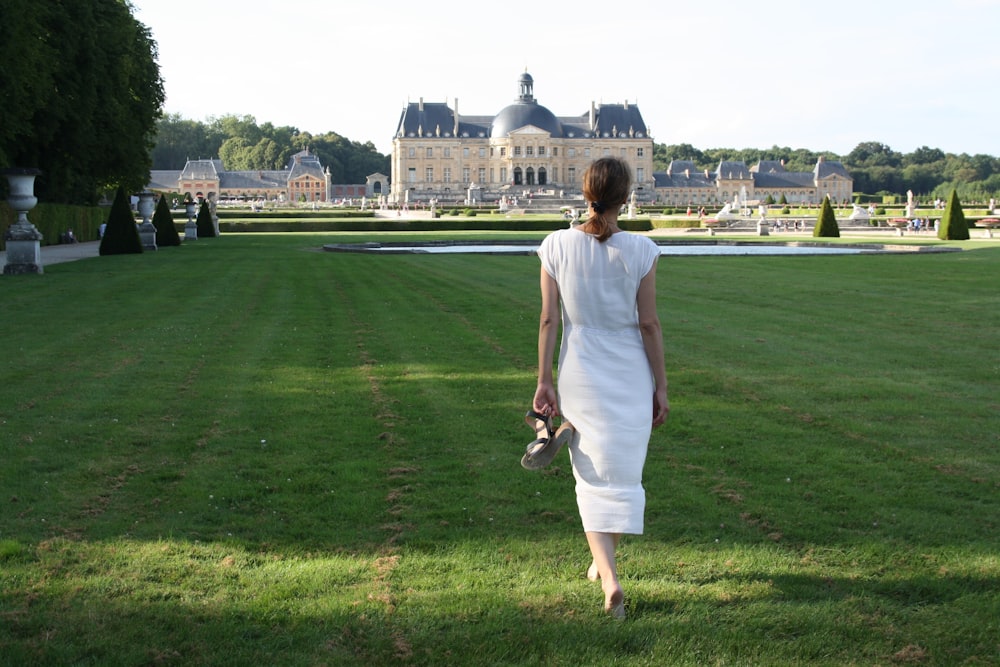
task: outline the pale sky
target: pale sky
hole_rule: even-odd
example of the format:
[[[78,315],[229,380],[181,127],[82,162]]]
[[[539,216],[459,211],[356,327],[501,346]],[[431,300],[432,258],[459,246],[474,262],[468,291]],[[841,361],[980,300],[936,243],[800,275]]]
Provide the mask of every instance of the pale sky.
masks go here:
[[[526,70],[534,77],[534,99],[560,117],[584,114],[594,102],[637,104],[656,143],[688,143],[700,149],[790,147],[847,154],[860,142],[877,141],[905,154],[924,145],[951,153],[1000,155],[1000,0],[887,1],[729,0],[676,3],[653,0],[485,3],[453,0],[363,2],[352,0],[131,0],[136,18],[151,29],[166,90],[165,110],[199,122],[232,113],[317,134],[333,131],[358,143],[368,141],[387,154],[402,110],[408,101],[446,102],[468,115],[494,115],[517,98],[519,75]]]

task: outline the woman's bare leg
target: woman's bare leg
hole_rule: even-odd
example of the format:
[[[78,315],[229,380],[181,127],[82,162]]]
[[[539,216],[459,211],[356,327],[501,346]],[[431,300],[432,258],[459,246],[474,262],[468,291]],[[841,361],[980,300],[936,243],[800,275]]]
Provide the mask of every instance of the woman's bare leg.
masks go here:
[[[588,569],[587,575],[588,580],[596,582],[601,579],[600,573],[595,560],[594,562],[593,560]],[[621,534],[612,534],[614,542],[615,551],[616,550],[620,540]]]
[[[624,618],[623,592],[618,579],[615,557],[616,548],[620,538],[620,534],[593,532],[585,532],[594,561],[588,571],[588,579],[596,569],[596,576],[592,580],[600,579],[605,597],[604,610],[608,613],[620,618]]]

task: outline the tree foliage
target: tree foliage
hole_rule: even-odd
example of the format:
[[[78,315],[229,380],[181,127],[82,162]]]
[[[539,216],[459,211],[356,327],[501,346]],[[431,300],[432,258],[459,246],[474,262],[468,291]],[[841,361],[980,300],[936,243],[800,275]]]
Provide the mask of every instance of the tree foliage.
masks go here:
[[[5,0],[0,22],[0,89],[4,118],[0,125],[0,165],[37,167],[43,170],[35,185],[36,196],[45,201],[64,203],[95,203],[101,190],[120,185],[130,190],[140,190],[147,182],[155,126],[164,98],[155,45],[148,28],[133,18],[130,5],[123,0]]]
[[[143,252],[143,247],[130,203],[130,199],[123,188],[119,187],[116,193],[99,247],[99,255],[130,254],[138,254]]]
[[[970,238],[968,225],[960,202],[958,196],[957,191],[953,190],[949,196],[943,216],[939,224],[938,233],[938,237],[943,240],[966,240]]]
[[[813,230],[813,237],[840,237],[839,227],[828,196],[824,197],[819,215]]]

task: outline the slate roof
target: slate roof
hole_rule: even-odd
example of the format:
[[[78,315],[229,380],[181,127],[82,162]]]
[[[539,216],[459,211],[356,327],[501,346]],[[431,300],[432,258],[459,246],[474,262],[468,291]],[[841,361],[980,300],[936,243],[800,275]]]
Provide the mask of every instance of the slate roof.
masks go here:
[[[656,188],[715,188],[714,176],[710,174],[706,177],[705,172],[698,169],[693,161],[673,160],[668,167],[667,172],[654,172],[653,176]]]
[[[777,173],[786,172],[783,162],[779,160],[760,160],[757,164],[750,168],[750,171],[756,173]]]
[[[177,189],[181,171],[176,170],[152,170],[150,173],[150,179],[147,188],[149,189],[163,191]]]
[[[223,169],[222,161],[218,159],[200,159],[198,160],[188,160],[184,168],[181,172],[179,178],[186,180],[217,180]]]
[[[850,179],[848,172],[841,162],[826,160],[821,157],[814,168],[813,175],[816,181],[834,177],[840,177],[846,179]]]
[[[281,170],[254,170],[252,171],[245,171],[223,172],[220,181],[220,189],[233,190],[244,190],[280,187],[288,181],[288,172]]]
[[[526,72],[520,77],[521,94],[515,101],[492,116],[459,114],[458,136],[479,138],[508,136],[511,132],[530,125],[548,132],[553,138],[628,137],[647,138],[648,130],[638,107],[633,104],[602,104],[594,108],[594,128],[591,128],[590,111],[578,116],[557,116],[534,99],[531,88],[533,81]],[[408,102],[401,113],[395,134],[396,138],[409,137],[453,137],[455,133],[455,111],[445,103],[421,102]]]
[[[756,173],[754,176],[754,184],[756,188],[800,188],[804,187],[811,188],[815,186],[813,179],[812,173],[808,172],[776,172]]]
[[[308,176],[324,180],[324,173],[318,157],[309,153],[308,150],[304,150],[290,157],[288,165],[287,180],[289,181]]]
[[[415,137],[419,136],[430,137],[434,136],[451,137],[454,130],[454,112],[444,103],[409,103],[402,113],[396,134],[397,137]]]
[[[743,161],[721,161],[717,172],[706,175],[690,160],[672,160],[666,172],[654,172],[655,188],[715,188],[720,172],[725,180],[753,180],[754,187],[760,189],[792,189],[815,188],[820,174],[827,178],[837,176],[850,179],[849,174],[840,162],[820,160],[812,172],[788,172],[780,161],[761,161],[748,170]]]
[[[638,137],[642,138],[647,136],[647,129],[637,106],[628,104],[602,104],[596,108],[595,119],[595,131],[599,137],[617,137],[621,138]]]
[[[751,172],[743,161],[720,161],[716,174],[718,178],[728,180],[752,180]]]
[[[699,169],[693,161],[687,160],[671,160],[667,170],[667,175],[682,175],[686,172],[690,174],[701,173],[703,171]]]

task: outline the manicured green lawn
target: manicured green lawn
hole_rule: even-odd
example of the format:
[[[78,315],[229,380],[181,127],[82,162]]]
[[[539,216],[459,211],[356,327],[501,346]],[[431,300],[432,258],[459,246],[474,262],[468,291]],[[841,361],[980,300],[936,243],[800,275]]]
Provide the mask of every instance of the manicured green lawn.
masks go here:
[[[667,426],[654,432],[646,467],[646,535],[623,540],[619,556],[629,618],[618,623],[600,614],[601,589],[583,577],[590,558],[579,525],[567,456],[539,475],[517,465],[532,432],[521,421],[534,389],[538,307],[538,259],[479,255],[362,255],[318,252],[324,242],[373,239],[372,235],[228,235],[142,255],[102,257],[46,267],[44,276],[2,276],[3,368],[0,387],[0,665],[945,665],[1000,664],[1000,243],[967,243],[963,253],[830,257],[665,257],[659,264],[659,297],[673,410]]]

